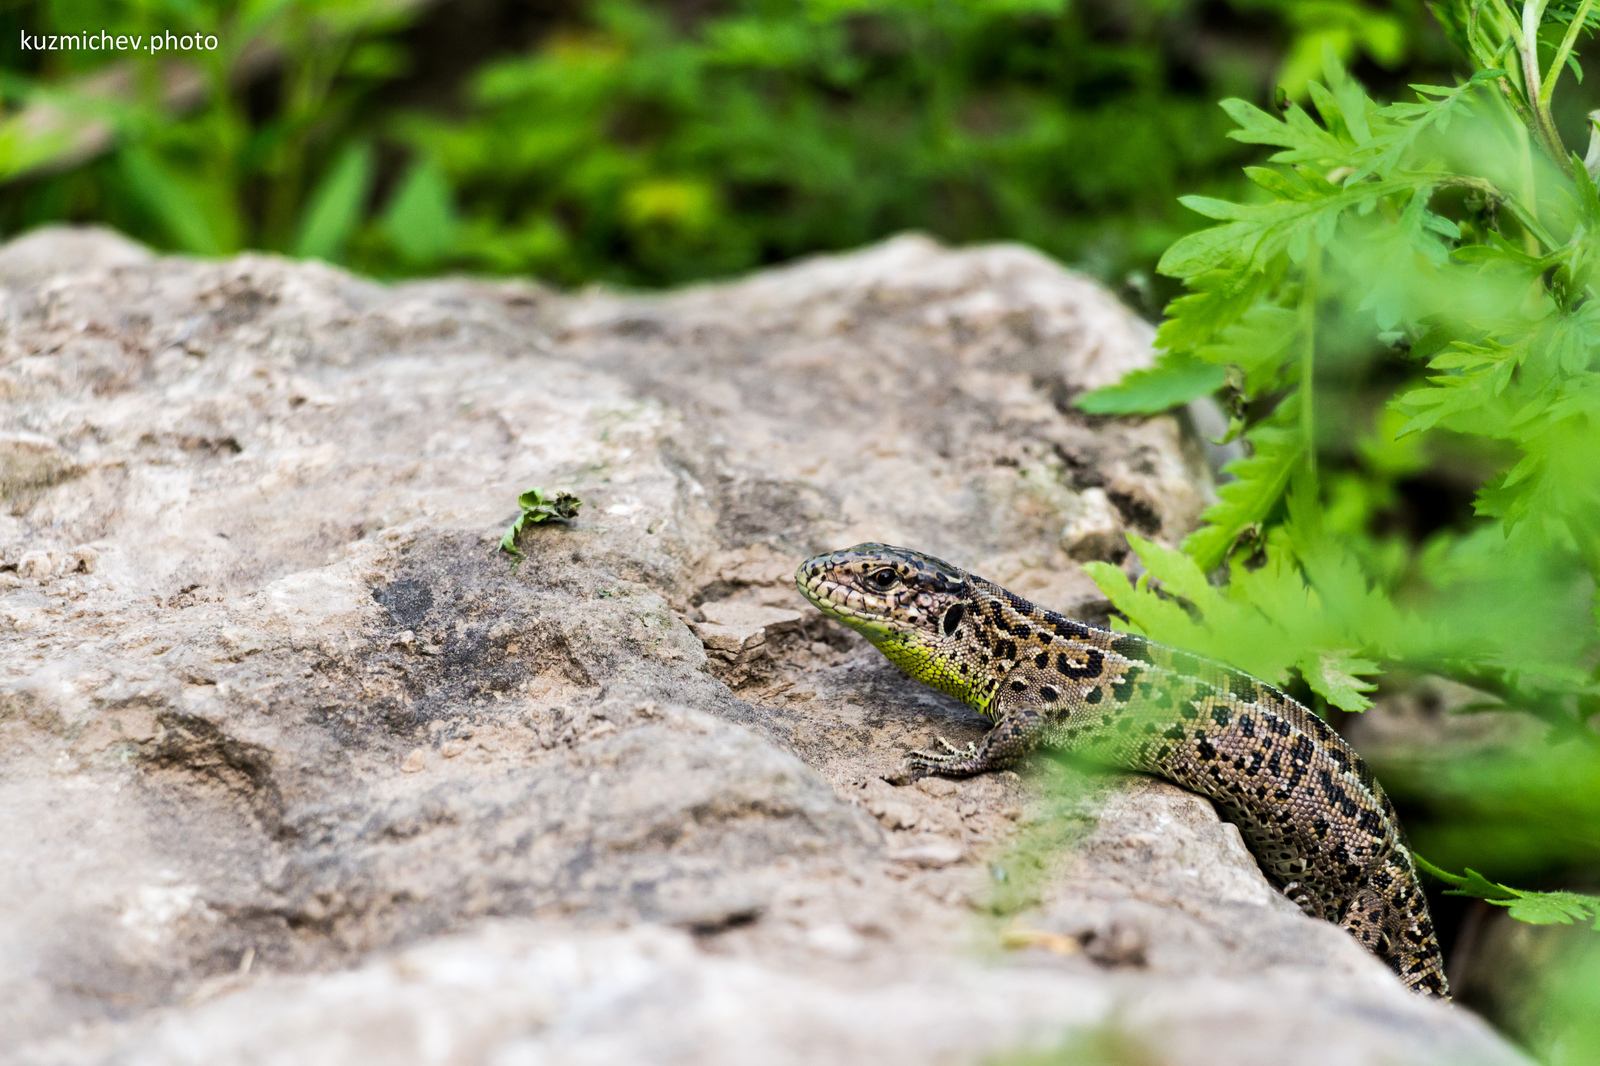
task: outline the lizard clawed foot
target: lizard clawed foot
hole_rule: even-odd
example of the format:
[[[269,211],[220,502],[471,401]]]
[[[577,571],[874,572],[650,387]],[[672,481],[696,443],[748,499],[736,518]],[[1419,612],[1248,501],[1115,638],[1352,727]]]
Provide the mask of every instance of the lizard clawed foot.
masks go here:
[[[957,747],[941,736],[935,736],[935,742],[944,749],[944,753],[938,753],[916,750],[910,751],[910,755],[938,761],[947,761],[959,758],[967,758],[976,754],[976,742],[970,742],[962,748]]]
[[[1282,894],[1301,909],[1305,913],[1312,917],[1322,917],[1315,899],[1309,890],[1300,881],[1293,881],[1283,886],[1281,890]]]
[[[914,750],[908,753],[906,762],[915,770],[929,773],[972,772],[961,765],[977,756],[977,742],[970,742],[963,747],[958,748],[941,736],[935,738],[936,743],[943,748],[944,752],[934,752],[919,750]]]

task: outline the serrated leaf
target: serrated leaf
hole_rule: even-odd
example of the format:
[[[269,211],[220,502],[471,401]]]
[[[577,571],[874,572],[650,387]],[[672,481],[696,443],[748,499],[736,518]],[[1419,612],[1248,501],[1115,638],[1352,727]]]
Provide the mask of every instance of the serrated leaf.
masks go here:
[[[1511,918],[1531,924],[1566,924],[1594,919],[1593,929],[1600,932],[1600,897],[1563,891],[1537,892],[1520,890],[1490,881],[1474,870],[1467,868],[1464,875],[1457,875],[1439,868],[1420,855],[1413,853],[1413,858],[1422,870],[1452,886],[1445,894],[1479,898],[1507,908]]]
[[[1250,455],[1227,464],[1224,471],[1237,479],[1222,486],[1218,492],[1219,500],[1202,514],[1204,526],[1185,539],[1184,548],[1204,571],[1221,564],[1243,529],[1264,520],[1281,498],[1293,474],[1304,460],[1306,443],[1298,428],[1298,398],[1297,394],[1279,405],[1272,418],[1245,435],[1253,450]]]
[[[1421,96],[1438,96],[1437,100],[1420,103],[1398,103],[1378,110],[1375,115],[1384,123],[1358,150],[1355,168],[1345,179],[1346,186],[1358,184],[1374,174],[1381,179],[1388,178],[1404,161],[1407,155],[1432,125],[1437,124],[1442,128],[1449,121],[1452,111],[1485,81],[1482,70],[1464,83],[1454,88],[1422,85],[1409,86]]]
[[[1267,276],[1258,272],[1240,272],[1232,274],[1219,273],[1190,279],[1191,292],[1174,300],[1167,308],[1167,317],[1157,332],[1156,345],[1171,352],[1186,353],[1209,341],[1245,313],[1268,282]]]
[[[1222,388],[1226,378],[1226,369],[1182,354],[1163,353],[1154,366],[1129,372],[1118,383],[1083,394],[1074,401],[1074,406],[1090,414],[1152,414],[1183,404]]]
[[[1454,889],[1447,890],[1446,894],[1471,896],[1494,902],[1508,902],[1521,898],[1524,894],[1519,891],[1491,881],[1471,868],[1465,868],[1464,876]]]
[[[1312,689],[1330,703],[1346,711],[1355,712],[1369,708],[1373,704],[1362,693],[1370,691],[1376,687],[1375,683],[1355,676],[1359,674],[1374,674],[1380,671],[1378,664],[1346,650],[1320,650],[1302,657],[1296,662],[1300,672]]]
[[[1558,924],[1571,924],[1575,921],[1587,921],[1600,915],[1600,897],[1587,896],[1568,892],[1524,893],[1520,898],[1505,904],[1511,917],[1522,922],[1539,925]]]
[[[1227,134],[1231,138],[1242,142],[1280,146],[1285,150],[1271,156],[1272,162],[1313,164],[1325,168],[1340,165],[1349,154],[1350,148],[1318,124],[1297,104],[1291,104],[1281,120],[1243,100],[1229,99],[1221,102],[1221,107],[1241,127]]]
[[[1302,333],[1298,310],[1258,303],[1211,343],[1202,346],[1194,352],[1199,359],[1223,366],[1238,366],[1243,376],[1238,385],[1246,398],[1253,398],[1276,382],[1287,364],[1294,359],[1293,347]]]
[[[1392,195],[1407,194],[1433,183],[1424,177],[1406,177],[1336,189],[1312,200],[1277,200],[1264,204],[1239,204],[1220,206],[1224,202],[1206,199],[1201,203],[1209,217],[1231,219],[1225,224],[1184,236],[1167,249],[1157,266],[1158,272],[1181,279],[1216,269],[1263,269],[1268,258],[1286,251],[1298,262],[1311,240],[1324,245],[1331,239],[1340,214]]]

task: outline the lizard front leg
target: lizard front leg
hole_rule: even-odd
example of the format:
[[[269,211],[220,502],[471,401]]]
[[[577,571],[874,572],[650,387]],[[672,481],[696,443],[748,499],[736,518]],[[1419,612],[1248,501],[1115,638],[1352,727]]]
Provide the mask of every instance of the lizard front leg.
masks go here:
[[[916,771],[955,777],[966,777],[1014,765],[1044,741],[1046,722],[1044,715],[1031,708],[1022,708],[1004,715],[980,741],[958,749],[941,737],[936,739],[945,752],[911,751],[907,757],[907,764]]]
[[[958,749],[941,738],[936,738],[945,752],[912,751],[908,756],[908,764],[918,772],[964,777],[1012,766],[1039,747],[1050,742],[1051,726],[1056,719],[1070,714],[1071,693],[1066,692],[1060,679],[1030,664],[1022,664],[1007,673],[989,709],[996,723],[981,740]]]

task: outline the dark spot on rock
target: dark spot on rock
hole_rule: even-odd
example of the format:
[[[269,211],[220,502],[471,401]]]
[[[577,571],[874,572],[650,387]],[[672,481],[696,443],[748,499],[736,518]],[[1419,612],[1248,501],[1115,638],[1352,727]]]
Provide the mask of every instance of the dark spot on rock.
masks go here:
[[[372,591],[373,598],[387,609],[397,624],[406,629],[417,629],[425,619],[434,602],[432,591],[426,583],[413,579],[402,579]]]

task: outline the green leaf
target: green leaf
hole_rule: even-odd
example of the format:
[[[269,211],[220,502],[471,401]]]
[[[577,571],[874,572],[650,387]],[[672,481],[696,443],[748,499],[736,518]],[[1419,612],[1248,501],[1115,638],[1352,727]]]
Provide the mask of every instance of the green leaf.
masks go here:
[[[406,258],[417,263],[434,262],[453,250],[459,226],[451,190],[443,171],[429,158],[413,162],[384,215],[382,227],[391,244]]]
[[[562,492],[547,496],[542,488],[535,487],[521,493],[518,498],[519,514],[506,530],[498,544],[498,549],[520,559],[523,554],[517,546],[517,537],[530,525],[553,521],[570,521],[576,517],[583,501],[571,493]]]
[[[1183,198],[1186,205],[1211,217],[1232,220],[1178,239],[1163,255],[1156,269],[1167,276],[1185,278],[1215,269],[1264,269],[1268,259],[1285,251],[1298,262],[1313,241],[1324,246],[1333,238],[1340,215],[1349,210],[1368,207],[1384,197],[1409,193],[1434,183],[1419,175],[1381,181],[1367,182],[1310,199],[1278,200],[1263,204],[1232,204],[1192,197]]]
[[[169,237],[180,250],[193,254],[213,256],[229,253],[237,248],[237,220],[228,208],[226,191],[169,166],[152,149],[136,143],[119,153],[119,172],[130,192],[162,225]]]
[[[1296,661],[1300,672],[1314,691],[1332,704],[1346,711],[1357,712],[1371,707],[1372,703],[1361,693],[1374,690],[1375,683],[1358,678],[1357,674],[1375,674],[1381,670],[1378,664],[1346,650],[1320,650],[1303,656]]]
[[[1211,343],[1201,346],[1195,353],[1200,360],[1224,366],[1238,366],[1243,373],[1241,390],[1247,398],[1253,398],[1279,381],[1285,369],[1297,362],[1298,354],[1295,347],[1303,332],[1299,310],[1262,303],[1252,308]]]
[[[1206,524],[1187,538],[1183,545],[1202,570],[1209,571],[1222,562],[1243,530],[1264,520],[1283,495],[1292,475],[1305,459],[1306,444],[1298,424],[1299,399],[1297,394],[1281,402],[1271,418],[1246,434],[1252,454],[1229,463],[1223,471],[1236,479],[1218,489],[1219,500],[1201,515]]]
[[[1451,110],[1465,100],[1486,81],[1485,74],[1503,75],[1505,71],[1479,71],[1464,84],[1451,88],[1422,85],[1410,86],[1421,96],[1438,96],[1440,100],[1398,103],[1378,110],[1376,116],[1381,124],[1372,138],[1363,144],[1355,156],[1360,162],[1345,179],[1346,186],[1355,185],[1373,174],[1386,179],[1404,162],[1427,130],[1436,123],[1443,130],[1451,115]]]
[[[1418,854],[1413,853],[1413,858],[1422,870],[1452,886],[1445,894],[1480,898],[1495,905],[1508,907],[1509,916],[1518,921],[1539,925],[1594,921],[1592,928],[1600,932],[1600,897],[1562,891],[1538,892],[1519,890],[1489,880],[1470,868],[1465,869],[1465,875],[1456,875],[1437,867]]]
[[[1531,924],[1571,924],[1575,921],[1587,921],[1600,915],[1600,897],[1588,896],[1567,892],[1545,892],[1541,893],[1524,893],[1521,898],[1507,904],[1511,918]],[[1595,929],[1600,930],[1600,922],[1596,923]]]
[[[373,173],[373,151],[369,143],[357,142],[346,147],[316,189],[305,209],[293,251],[297,257],[339,262],[345,244],[361,220]]]
[[[1190,352],[1209,341],[1247,311],[1271,280],[1265,273],[1253,271],[1218,272],[1189,279],[1190,292],[1168,304],[1166,321],[1158,329],[1156,346],[1177,353]]]
[[[1453,886],[1446,894],[1466,895],[1491,901],[1510,901],[1520,898],[1523,894],[1516,890],[1489,881],[1470,868],[1465,871],[1465,876],[1451,873],[1436,866],[1419,854],[1413,853],[1413,858],[1421,869],[1435,877]]]
[[[1289,163],[1307,163],[1327,168],[1345,162],[1351,148],[1316,123],[1298,104],[1291,104],[1281,120],[1243,100],[1229,99],[1221,102],[1221,107],[1240,127],[1227,135],[1240,142],[1281,146],[1284,150],[1272,155],[1272,162]]]
[[[1148,570],[1136,589],[1121,570],[1103,562],[1083,566],[1119,612],[1126,616],[1133,631],[1174,646],[1187,649],[1281,685],[1299,650],[1297,642],[1252,602],[1230,596],[1210,584],[1191,558],[1130,533],[1128,542]],[[1303,586],[1295,585],[1296,591],[1304,598]],[[1159,591],[1151,589],[1151,582],[1159,582]]]
[[[1117,383],[1088,392],[1077,398],[1073,405],[1091,414],[1147,414],[1159,412],[1214,392],[1223,386],[1226,376],[1225,368],[1182,355],[1163,353],[1154,366],[1129,372]]]

